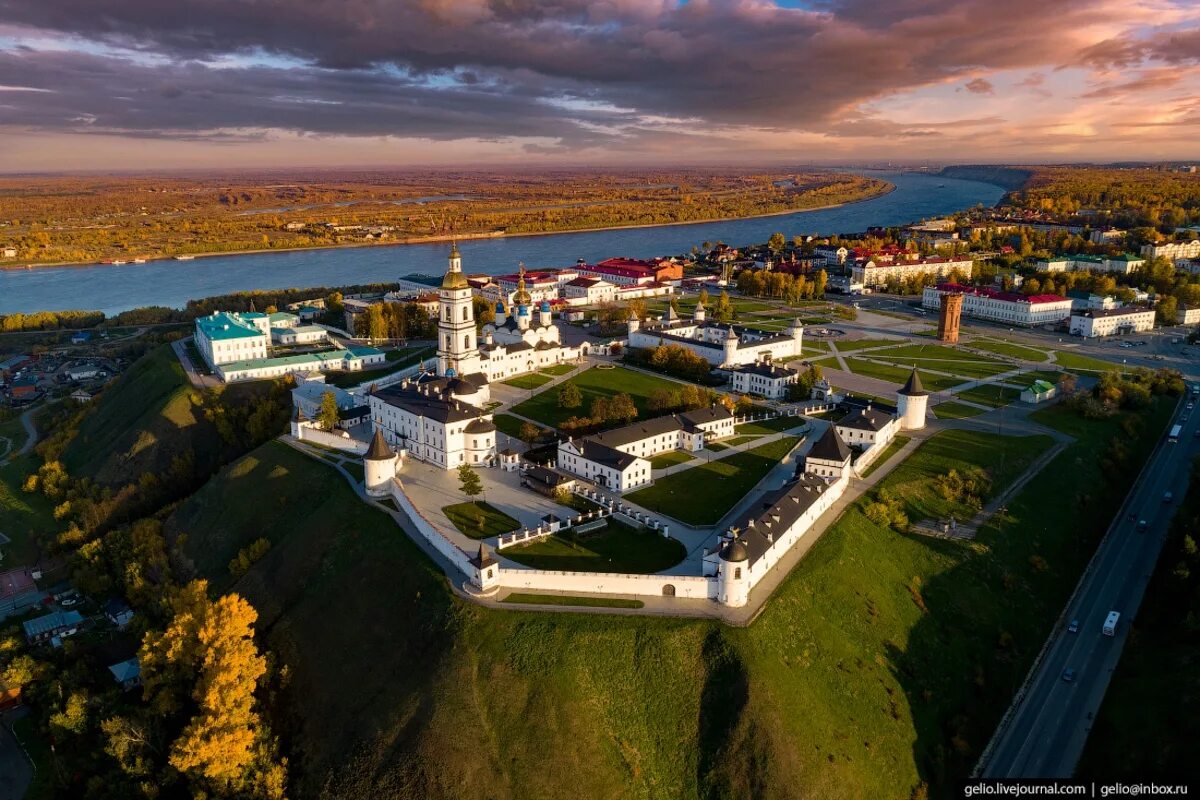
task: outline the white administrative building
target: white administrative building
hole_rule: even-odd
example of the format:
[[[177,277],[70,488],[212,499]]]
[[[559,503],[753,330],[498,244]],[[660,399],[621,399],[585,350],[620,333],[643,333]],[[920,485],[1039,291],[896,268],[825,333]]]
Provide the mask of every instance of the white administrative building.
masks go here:
[[[1155,311],[1151,308],[1130,306],[1110,309],[1090,309],[1073,313],[1070,318],[1070,334],[1087,338],[1091,338],[1148,331],[1154,329]]]
[[[715,404],[707,408],[659,417],[583,438],[569,438],[558,443],[557,467],[561,470],[577,475],[611,491],[622,493],[652,483],[652,469],[649,459],[669,451],[699,452],[707,442],[730,437],[734,432],[734,417],[724,405]]]
[[[383,365],[386,360],[385,354],[376,348],[361,346],[345,348],[332,343],[325,328],[301,324],[299,316],[284,312],[268,314],[251,311],[247,312],[216,312],[196,319],[194,325],[194,342],[199,353],[219,379],[228,382],[279,377],[296,372],[325,371],[358,371]]]
[[[1072,301],[1068,298],[1052,294],[1038,294],[1030,295],[955,284],[940,284],[935,287],[924,288],[922,304],[926,309],[940,309],[942,294],[959,294],[963,296],[962,315],[1013,325],[1030,326],[1050,324],[1067,320],[1071,316]]]
[[[736,325],[706,321],[706,308],[699,302],[690,320],[680,318],[673,308],[669,307],[663,319],[643,324],[639,319],[631,318],[628,323],[628,343],[630,347],[651,349],[661,345],[675,345],[685,347],[716,366],[727,368],[768,360],[779,361],[802,354],[803,325],[797,317],[783,333],[774,333]]]

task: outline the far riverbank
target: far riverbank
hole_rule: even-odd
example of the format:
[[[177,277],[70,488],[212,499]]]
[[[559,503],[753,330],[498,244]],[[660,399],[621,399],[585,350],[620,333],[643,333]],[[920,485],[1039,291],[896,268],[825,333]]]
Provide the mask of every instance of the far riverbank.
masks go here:
[[[604,226],[531,232],[509,233],[505,231],[479,232],[418,237],[409,237],[392,241],[351,242],[335,244],[279,248],[262,248],[167,255],[147,256],[142,264],[135,264],[131,261],[121,264],[106,264],[94,261],[49,262],[23,265],[1,265],[0,270],[26,271],[50,268],[141,266],[151,262],[180,261],[184,262],[215,257],[313,252],[362,248],[392,247],[458,241],[463,242],[484,239],[509,239],[583,233],[697,225],[749,220],[828,210],[876,200],[896,190],[895,183],[886,182],[880,191],[857,199],[839,203],[803,208],[795,208],[750,215],[670,222]],[[179,255],[187,256],[180,260]]]

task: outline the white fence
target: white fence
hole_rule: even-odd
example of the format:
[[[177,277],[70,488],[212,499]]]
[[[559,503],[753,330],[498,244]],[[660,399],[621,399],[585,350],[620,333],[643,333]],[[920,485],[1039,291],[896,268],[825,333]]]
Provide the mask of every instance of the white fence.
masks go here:
[[[662,575],[640,575],[621,573],[574,572],[501,568],[499,572],[500,586],[515,590],[541,590],[625,595],[670,596],[698,599],[715,599],[717,595],[717,579],[700,576]]]
[[[298,439],[311,442],[328,447],[360,455],[365,454],[368,448],[368,444],[348,436],[341,436],[337,434],[325,431],[310,424],[301,423],[298,427]]]
[[[354,397],[363,397],[373,387],[382,388],[399,382],[415,375],[420,371],[422,362],[418,362],[388,375],[366,381],[348,390]]]
[[[455,545],[439,532],[435,526],[420,513],[407,497],[402,482],[397,478],[391,482],[391,496],[397,506],[410,520],[419,533],[440,553],[448,559],[464,575],[469,578],[474,577],[474,568],[470,561],[470,556]]]

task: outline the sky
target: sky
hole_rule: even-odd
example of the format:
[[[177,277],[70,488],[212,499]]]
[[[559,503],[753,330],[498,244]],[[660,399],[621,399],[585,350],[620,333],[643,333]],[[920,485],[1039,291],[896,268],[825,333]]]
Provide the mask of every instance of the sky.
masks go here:
[[[39,0],[0,0],[0,172],[336,166],[424,167],[912,162],[1023,163],[1132,160],[1200,160],[1200,2],[1193,0],[813,0],[798,3],[755,0]]]

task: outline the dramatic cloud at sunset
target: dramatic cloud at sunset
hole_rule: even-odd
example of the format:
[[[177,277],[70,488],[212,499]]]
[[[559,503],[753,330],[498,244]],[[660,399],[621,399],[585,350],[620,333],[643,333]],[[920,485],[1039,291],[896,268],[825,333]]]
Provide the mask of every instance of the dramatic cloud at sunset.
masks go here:
[[[0,169],[327,164],[581,163],[869,160],[1043,160],[1188,158],[1200,133],[1200,4],[1187,0],[1098,0],[1091,2],[1015,0],[821,0],[781,3],[745,0],[170,0],[0,0]]]

